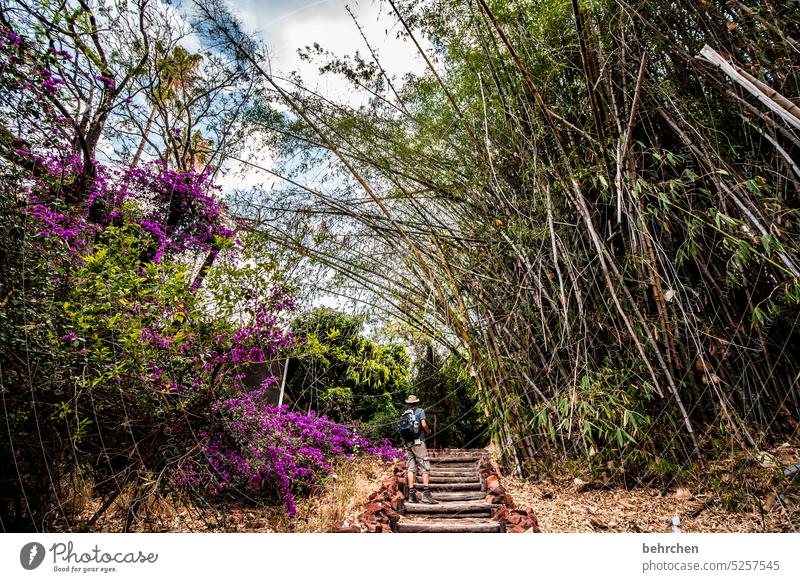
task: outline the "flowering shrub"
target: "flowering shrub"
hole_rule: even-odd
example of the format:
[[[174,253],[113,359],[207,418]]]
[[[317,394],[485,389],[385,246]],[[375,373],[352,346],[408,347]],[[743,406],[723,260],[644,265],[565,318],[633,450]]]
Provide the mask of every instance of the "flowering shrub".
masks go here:
[[[47,99],[60,97],[65,83],[50,70],[70,55],[56,50],[43,55],[24,39],[0,26],[0,82],[6,105],[0,105],[0,130],[8,133],[4,119],[19,116],[26,133],[0,139],[0,229],[8,235],[0,238],[0,351],[6,427],[0,434],[0,521],[4,528],[42,527],[46,516],[70,517],[55,509],[61,503],[53,486],[81,474],[95,485],[95,493],[111,500],[128,484],[145,489],[152,483],[171,483],[213,494],[236,491],[284,502],[288,513],[294,513],[294,496],[330,467],[330,459],[363,451],[387,457],[395,454],[389,447],[372,445],[350,428],[313,415],[296,414],[267,406],[266,392],[274,377],[255,388],[245,383],[247,368],[267,363],[297,347],[285,316],[295,308],[290,294],[277,283],[274,269],[244,247],[224,219],[225,210],[209,172],[177,171],[158,161],[130,168],[107,166],[88,158],[75,146],[74,131]],[[100,75],[94,79],[113,89],[114,79]],[[173,480],[156,479],[157,475],[173,475]],[[31,516],[33,524],[19,526]]]
[[[145,261],[159,263],[167,256],[174,256],[186,252],[216,252],[232,245],[235,232],[225,225],[223,216],[224,206],[211,195],[219,189],[211,182],[210,173],[199,173],[193,170],[182,172],[171,170],[158,161],[123,171],[115,171],[95,162],[96,177],[81,201],[68,200],[65,190],[83,173],[82,163],[74,155],[63,159],[51,154],[44,157],[19,149],[18,154],[38,162],[41,174],[27,183],[31,202],[27,214],[40,224],[37,235],[66,241],[73,253],[79,252],[79,247],[109,226],[122,224],[125,204],[129,205],[127,217],[140,225],[142,239],[150,241],[141,258]]]
[[[222,240],[232,239],[234,232],[222,223],[223,206],[211,195],[220,189],[212,183],[210,172],[198,172],[194,170],[183,172],[169,169],[159,160],[129,170],[124,177],[126,195],[144,199],[154,210],[141,224],[158,239],[159,247],[156,262],[162,257],[165,248],[177,253],[188,250],[209,252]]]
[[[182,485],[202,492],[215,494],[232,491],[260,497],[280,497],[289,516],[295,516],[295,494],[314,481],[321,475],[330,474],[331,468],[330,461],[335,457],[349,457],[361,453],[372,454],[388,460],[401,454],[386,441],[376,445],[355,432],[353,428],[333,422],[313,412],[307,413],[289,412],[287,407],[273,407],[268,404],[265,387],[250,391],[243,391],[212,405],[218,421],[216,429],[209,434],[201,431],[203,459],[181,463],[174,478]]]
[[[76,253],[108,225],[120,224],[121,207],[131,202],[139,207],[138,221],[145,237],[153,242],[142,256],[143,260],[159,263],[165,255],[174,256],[184,252],[217,253],[230,245],[234,236],[233,230],[224,224],[224,206],[215,199],[220,189],[213,184],[210,172],[180,171],[169,168],[160,160],[130,168],[109,168],[90,158],[84,159],[75,146],[74,129],[47,97],[62,97],[64,81],[51,70],[62,60],[70,61],[70,53],[52,49],[46,53],[39,53],[19,35],[0,26],[0,82],[14,113],[28,119],[25,130],[32,133],[17,136],[5,158],[11,158],[22,171],[18,176],[22,190],[29,197],[27,214],[39,224],[36,234],[66,242],[71,252]],[[99,75],[95,77],[107,86],[113,86],[113,79]]]
[[[60,78],[51,70],[58,60],[69,59],[69,54],[53,49],[45,53],[31,50],[24,38],[11,30],[0,26],[0,83],[6,90],[5,97],[13,99],[13,105],[19,112],[38,119],[52,117],[56,115],[48,105],[47,96],[57,93],[65,83],[64,79]],[[64,133],[60,128],[54,127],[54,133],[59,134]]]

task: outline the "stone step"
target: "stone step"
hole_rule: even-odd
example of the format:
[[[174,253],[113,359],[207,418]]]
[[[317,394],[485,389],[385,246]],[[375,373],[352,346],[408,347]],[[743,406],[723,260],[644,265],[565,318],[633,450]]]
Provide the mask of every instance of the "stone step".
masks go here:
[[[493,511],[493,506],[482,501],[464,501],[442,502],[438,504],[412,503],[406,502],[404,506],[405,514],[439,514],[443,513],[454,514],[479,514],[491,516]]]
[[[431,513],[432,514],[413,514],[404,516],[403,519],[431,519],[455,522],[466,518],[475,519],[486,519],[486,517],[480,514],[470,514],[456,513],[452,514],[442,513],[435,514]]]
[[[461,476],[448,476],[436,475],[430,474],[429,479],[430,483],[470,483],[475,482],[480,483],[480,479],[477,474],[473,475]]]
[[[478,469],[474,468],[452,468],[440,467],[432,466],[428,474],[434,475],[455,476],[462,476],[479,475]]]
[[[489,519],[499,506],[487,504],[484,500],[485,495],[478,470],[478,460],[489,455],[486,449],[429,449],[428,454],[431,462],[430,487],[433,498],[440,502],[436,505],[406,502],[401,509],[402,515],[396,523],[395,530],[400,533],[500,533],[506,531],[503,525]],[[421,479],[418,479],[418,490],[422,488]]]
[[[484,501],[486,496],[485,493],[478,491],[449,491],[435,492],[432,492],[433,499],[440,502],[451,502]]]
[[[480,458],[490,456],[487,451],[469,450],[457,451],[436,449],[438,450],[428,449],[429,458],[435,459],[451,459],[476,461]]]
[[[468,490],[473,491],[475,490],[480,491],[482,487],[480,482],[458,482],[438,483],[431,481],[430,488],[433,491],[461,491]]]
[[[397,529],[398,533],[501,533],[502,527],[499,523],[486,519],[459,519],[455,520],[449,519],[409,519],[403,518],[397,524]]]
[[[477,463],[452,462],[444,461],[440,461],[429,459],[432,468],[437,468],[449,470],[478,470],[478,466]]]
[[[472,481],[480,481],[480,474],[474,471],[471,472],[465,471],[461,473],[454,471],[431,471],[428,475],[429,477],[433,477],[445,479],[468,479]],[[416,481],[422,481],[420,474],[420,478]],[[455,481],[456,484],[459,481]]]
[[[432,463],[477,463],[481,458],[480,456],[470,455],[432,455],[428,452],[428,457]]]

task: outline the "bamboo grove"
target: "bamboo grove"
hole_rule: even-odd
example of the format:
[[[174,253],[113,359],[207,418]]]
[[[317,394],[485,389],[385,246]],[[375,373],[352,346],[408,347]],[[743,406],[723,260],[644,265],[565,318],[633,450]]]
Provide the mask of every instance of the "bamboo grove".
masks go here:
[[[800,179],[800,76],[800,9],[795,1],[752,2],[600,0],[435,0],[428,2],[387,2],[401,36],[417,47],[429,70],[402,83],[386,74],[376,50],[367,43],[369,57],[337,58],[315,45],[305,56],[324,61],[323,72],[342,76],[371,96],[368,106],[354,107],[318,95],[295,80],[291,90],[283,88],[260,63],[259,52],[221,5],[201,8],[203,29],[256,66],[293,113],[291,122],[263,127],[281,132],[281,144],[294,161],[275,173],[284,179],[280,196],[254,192],[238,201],[251,229],[269,233],[270,240],[334,270],[386,310],[459,355],[477,383],[480,402],[508,464],[522,474],[555,459],[580,458],[616,474],[665,477],[683,469],[698,468],[723,450],[757,450],[795,433],[798,426],[800,261],[798,199]],[[297,177],[321,163],[341,170],[337,181],[312,187]]]

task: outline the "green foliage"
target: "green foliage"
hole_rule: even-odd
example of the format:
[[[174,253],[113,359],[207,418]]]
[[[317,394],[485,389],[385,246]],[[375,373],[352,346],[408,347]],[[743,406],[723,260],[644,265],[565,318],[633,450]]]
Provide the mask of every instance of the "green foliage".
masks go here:
[[[115,496],[126,479],[140,487],[168,486],[169,479],[153,480],[154,475],[168,475],[177,459],[196,445],[196,429],[208,424],[212,401],[236,387],[236,362],[226,355],[236,331],[254,318],[253,304],[275,307],[263,278],[264,266],[240,267],[223,255],[208,276],[208,289],[194,289],[188,264],[167,258],[158,263],[146,259],[153,245],[152,234],[141,227],[141,207],[131,202],[119,210],[112,225],[95,235],[82,254],[51,242],[52,238],[25,230],[24,218],[11,211],[0,214],[2,224],[20,237],[3,240],[3,295],[7,300],[0,314],[0,378],[7,429],[0,434],[0,461],[4,468],[0,482],[0,515],[6,528],[17,529],[30,519],[49,528],[56,519],[68,522],[75,516],[50,511],[69,482],[78,479],[94,483],[96,495]]]
[[[762,427],[767,440],[790,436],[797,418],[783,403],[797,400],[798,328],[795,311],[800,270],[800,225],[795,172],[796,144],[786,124],[697,55],[706,43],[770,87],[791,97],[798,82],[794,34],[799,24],[795,1],[718,3],[537,0],[480,2],[399,0],[394,4],[408,26],[401,34],[426,37],[432,71],[409,79],[396,93],[375,80],[379,67],[337,57],[325,70],[345,77],[355,90],[371,89],[370,107],[351,107],[299,89],[289,105],[306,119],[303,136],[287,136],[285,152],[303,154],[303,168],[341,158],[368,195],[350,186],[293,206],[306,229],[281,241],[367,288],[385,308],[454,353],[462,353],[501,454],[523,468],[543,457],[584,456],[597,470],[612,462],[620,469],[671,478],[704,454],[704,430],[724,420],[740,446],[749,447],[747,428]],[[442,385],[458,380],[441,378],[427,397],[435,404]]]
[[[439,448],[480,447],[488,443],[487,418],[479,405],[475,378],[469,376],[461,360],[451,354],[444,357],[436,353],[432,344],[422,346],[416,362],[415,378],[413,383],[415,393],[421,400],[421,405],[426,411],[428,425],[435,433],[434,444]]]
[[[612,467],[622,471],[634,469],[640,474],[662,474],[664,470],[663,464],[665,460],[658,447],[662,433],[653,430],[655,422],[650,405],[654,397],[653,388],[648,382],[639,380],[631,371],[603,367],[581,378],[573,393],[560,397],[556,400],[537,404],[529,419],[530,428],[555,444],[561,435],[573,433],[579,436],[586,459],[594,466],[604,468]]]
[[[337,421],[361,423],[370,437],[395,437],[396,423],[403,406],[403,400],[410,390],[409,377],[410,360],[405,347],[398,344],[379,344],[363,336],[364,319],[327,308],[319,308],[295,319],[290,326],[300,345],[295,355],[301,363],[288,382],[289,393],[294,396],[296,407],[309,406]]]

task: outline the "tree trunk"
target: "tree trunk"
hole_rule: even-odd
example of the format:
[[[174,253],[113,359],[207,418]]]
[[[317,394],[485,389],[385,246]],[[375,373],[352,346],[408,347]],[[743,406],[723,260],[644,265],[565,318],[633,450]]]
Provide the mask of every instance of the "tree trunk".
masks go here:
[[[154,106],[151,110],[146,123],[139,145],[131,162],[130,167],[133,168],[137,166],[148,140],[148,136],[152,127],[156,111]]]

